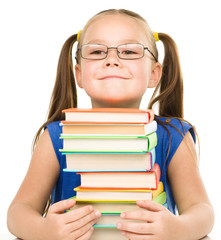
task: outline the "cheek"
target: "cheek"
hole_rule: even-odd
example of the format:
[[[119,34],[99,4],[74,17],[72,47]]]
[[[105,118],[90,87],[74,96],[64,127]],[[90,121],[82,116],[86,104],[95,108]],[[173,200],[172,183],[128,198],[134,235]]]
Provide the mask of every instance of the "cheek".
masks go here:
[[[91,75],[92,69],[91,65],[87,64],[82,64],[82,78],[83,80],[87,79],[87,77]]]
[[[87,81],[91,80],[94,76],[97,71],[98,73],[98,69],[99,70],[101,66],[100,66],[99,62],[91,61],[90,63],[89,61],[87,62],[82,63],[82,77],[83,81]]]
[[[85,91],[87,94],[87,95],[91,97],[96,95],[100,92],[99,87],[99,82],[94,79],[95,73],[99,71],[100,65],[95,62],[86,62],[82,64],[81,69],[82,70],[81,75],[82,83],[82,87]]]
[[[81,74],[82,79],[83,87],[87,87],[88,83],[89,85],[91,81],[97,68],[96,68],[95,64],[88,63],[84,63],[84,65],[83,63],[81,67],[82,71],[82,76]]]
[[[140,64],[134,64],[130,66],[130,70],[134,78],[138,83],[139,81],[139,85],[143,87],[148,85],[149,80],[151,75],[150,66],[148,66],[148,64],[143,63],[145,62],[140,62]]]

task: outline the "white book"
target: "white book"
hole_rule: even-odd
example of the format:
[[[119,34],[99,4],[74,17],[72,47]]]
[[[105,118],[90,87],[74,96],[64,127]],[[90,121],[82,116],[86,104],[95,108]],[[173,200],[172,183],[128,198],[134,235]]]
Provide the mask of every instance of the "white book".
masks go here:
[[[123,153],[125,154],[119,153],[65,153],[66,157],[67,169],[64,171],[80,170],[89,171],[97,170],[95,171],[114,170],[147,170],[147,171],[151,170],[155,161],[155,148],[154,148],[148,152],[136,153]]]
[[[103,124],[93,123],[72,123],[64,121],[61,122],[62,130],[63,134],[68,135],[81,135],[102,136],[114,136],[112,135],[119,136],[123,135],[132,136],[145,136],[157,131],[157,123],[155,120],[147,124],[117,124],[119,123],[114,124],[102,123]]]
[[[65,120],[67,121],[84,122],[96,122],[127,123],[148,123],[152,121],[154,117],[154,113],[153,110],[145,110],[129,108],[95,108],[87,109],[73,108],[69,108],[71,109],[67,109],[63,110],[63,113],[65,113]]]
[[[62,152],[83,152],[81,151],[88,152],[130,152],[148,152],[156,146],[157,142],[157,136],[155,132],[151,134],[146,136],[90,136],[80,135],[82,136],[74,135],[71,136],[62,134],[60,138],[63,139],[63,147]]]

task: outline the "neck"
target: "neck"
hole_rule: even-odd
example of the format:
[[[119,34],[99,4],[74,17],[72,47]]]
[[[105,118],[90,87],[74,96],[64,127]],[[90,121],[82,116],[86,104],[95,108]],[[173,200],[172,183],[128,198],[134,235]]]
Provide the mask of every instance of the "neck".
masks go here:
[[[111,103],[107,102],[103,102],[95,101],[91,100],[92,108],[139,108],[140,104],[140,100],[139,102],[120,102],[120,103],[118,102],[114,103],[114,102]]]

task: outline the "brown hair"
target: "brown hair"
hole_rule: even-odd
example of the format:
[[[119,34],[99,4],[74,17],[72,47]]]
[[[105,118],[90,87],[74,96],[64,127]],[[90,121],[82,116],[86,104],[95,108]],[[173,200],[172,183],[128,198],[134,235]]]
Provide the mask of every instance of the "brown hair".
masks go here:
[[[162,67],[162,76],[159,83],[156,88],[150,101],[148,108],[152,108],[155,103],[159,102],[159,115],[166,117],[174,117],[183,118],[183,79],[182,74],[179,57],[177,47],[175,43],[172,38],[168,35],[163,33],[159,33],[159,38],[163,43],[165,52]],[[159,92],[158,96],[155,95]]]
[[[62,112],[63,109],[72,108],[77,108],[77,96],[76,85],[74,75],[72,57],[72,48],[77,39],[77,33],[68,38],[64,44],[61,51],[58,63],[56,79],[54,87],[51,98],[50,103],[47,120],[39,129],[36,134],[33,143],[33,151],[43,129],[51,122],[60,120],[64,120],[64,115]]]

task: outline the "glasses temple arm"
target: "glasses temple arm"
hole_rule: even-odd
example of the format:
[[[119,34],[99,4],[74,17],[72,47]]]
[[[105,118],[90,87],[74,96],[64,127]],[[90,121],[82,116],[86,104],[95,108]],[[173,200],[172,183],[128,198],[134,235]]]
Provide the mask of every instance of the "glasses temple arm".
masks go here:
[[[158,60],[154,55],[149,49],[148,47],[144,47],[144,51],[145,49],[149,51],[149,52],[153,57],[156,62],[158,62]]]

